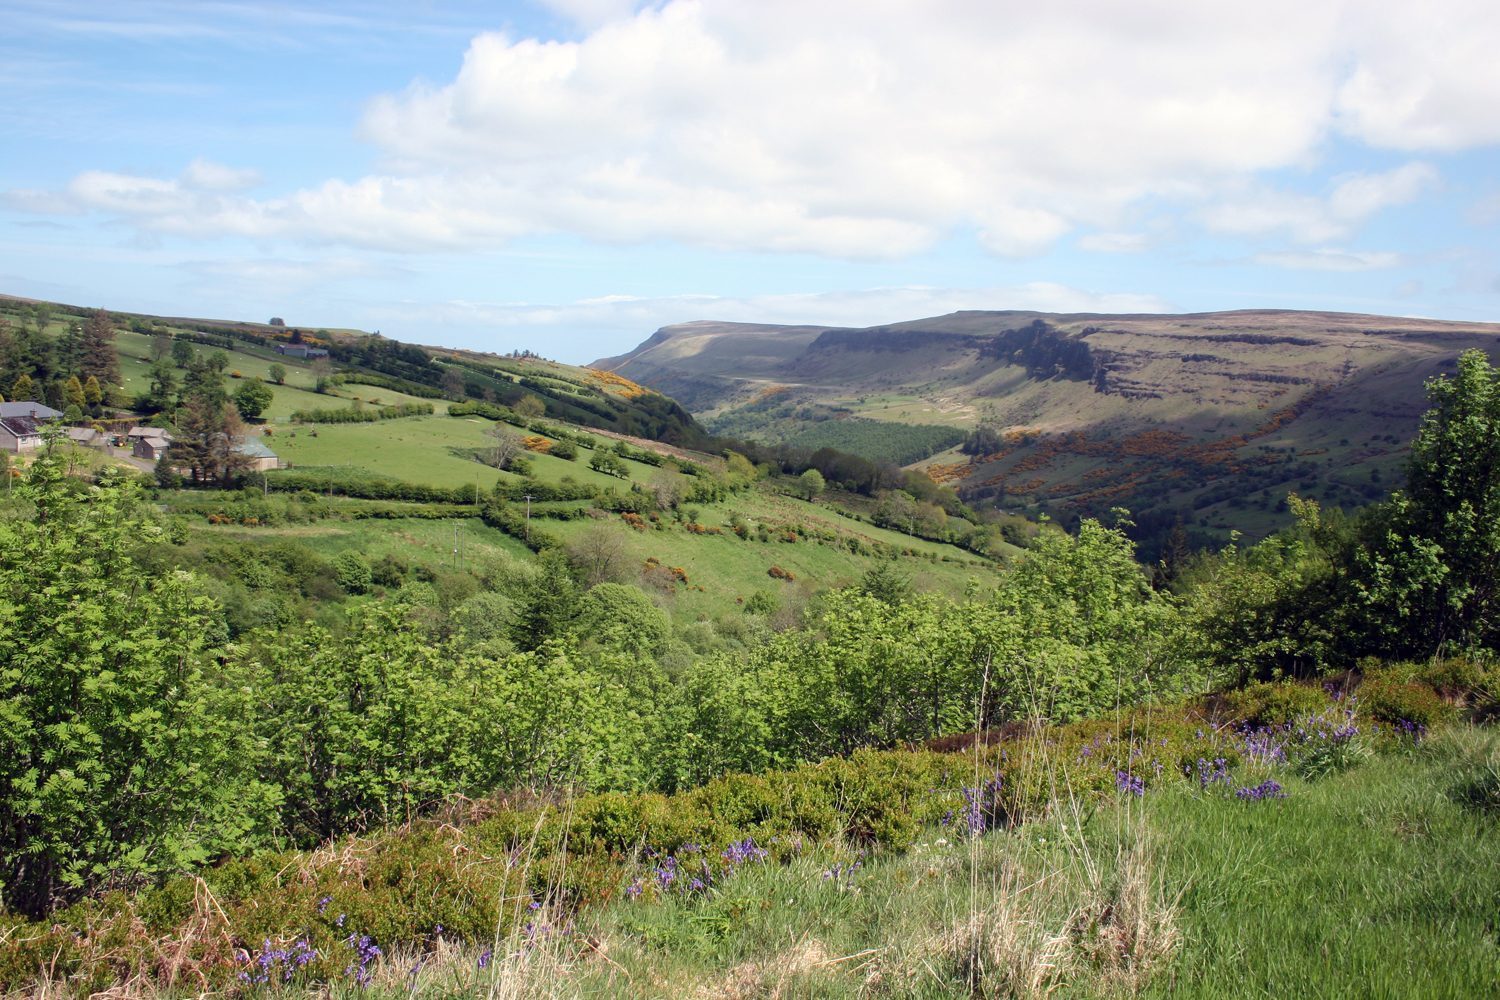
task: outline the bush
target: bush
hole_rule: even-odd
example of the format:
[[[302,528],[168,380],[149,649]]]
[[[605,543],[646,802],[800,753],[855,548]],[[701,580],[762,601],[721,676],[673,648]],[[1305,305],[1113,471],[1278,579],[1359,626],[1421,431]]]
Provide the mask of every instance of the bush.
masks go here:
[[[1289,683],[1278,684],[1258,682],[1232,694],[1229,699],[1231,712],[1252,726],[1280,726],[1322,711],[1329,707],[1330,699],[1321,688]]]
[[[1454,711],[1432,688],[1416,683],[1403,683],[1393,678],[1376,675],[1365,680],[1358,689],[1359,702],[1362,713],[1375,720],[1389,724],[1405,722],[1426,728],[1430,728],[1448,719]]]
[[[335,557],[332,562],[335,579],[341,589],[350,594],[358,595],[367,593],[372,589],[374,582],[371,566],[360,556],[351,552],[345,552]]]

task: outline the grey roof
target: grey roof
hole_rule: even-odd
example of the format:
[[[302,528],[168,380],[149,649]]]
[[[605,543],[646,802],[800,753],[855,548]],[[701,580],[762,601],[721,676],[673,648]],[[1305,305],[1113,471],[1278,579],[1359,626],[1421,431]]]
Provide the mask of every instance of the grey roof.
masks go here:
[[[0,403],[0,418],[21,417],[34,416],[38,419],[55,419],[64,416],[61,412],[36,401],[14,401]]]
[[[67,430],[67,436],[75,441],[92,442],[97,438],[103,436],[101,432],[94,428],[90,427],[69,427]]]
[[[126,434],[127,439],[134,438],[162,438],[168,441],[174,440],[172,435],[164,429],[150,426],[134,426]]]
[[[270,458],[275,459],[279,457],[261,441],[254,438],[247,438],[235,448],[236,452],[249,457],[260,458]]]

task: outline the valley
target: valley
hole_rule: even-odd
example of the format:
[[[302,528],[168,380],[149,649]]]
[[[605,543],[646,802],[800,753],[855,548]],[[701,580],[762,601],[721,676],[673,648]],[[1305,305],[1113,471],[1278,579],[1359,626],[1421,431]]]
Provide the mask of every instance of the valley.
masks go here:
[[[1066,524],[1122,506],[1133,511],[1143,539],[1157,539],[1179,521],[1198,544],[1222,543],[1231,529],[1258,538],[1288,521],[1283,499],[1289,491],[1351,509],[1379,496],[1401,470],[1406,446],[1423,408],[1424,385],[1466,349],[1500,350],[1500,326],[1282,310],[1152,316],[971,312],[855,330],[698,322],[663,328],[631,352],[595,363],[677,397],[712,429],[730,429],[747,437],[792,442],[843,423],[851,440],[914,437],[916,428],[950,428],[965,439],[949,446],[939,432],[926,438],[926,455],[895,452],[972,503],[1056,517]]]

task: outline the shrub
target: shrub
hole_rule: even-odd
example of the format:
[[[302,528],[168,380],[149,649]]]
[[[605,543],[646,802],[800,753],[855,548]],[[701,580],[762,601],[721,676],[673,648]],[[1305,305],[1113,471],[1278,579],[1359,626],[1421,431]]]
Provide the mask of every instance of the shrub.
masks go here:
[[[1392,678],[1376,675],[1365,680],[1358,690],[1361,711],[1372,719],[1389,724],[1405,722],[1429,729],[1450,717],[1454,711],[1429,687],[1416,683],[1403,683]]]
[[[1330,699],[1321,688],[1288,683],[1278,684],[1258,682],[1232,694],[1229,700],[1231,711],[1244,721],[1254,726],[1272,726],[1288,724],[1300,718],[1318,713],[1328,707]]]
[[[335,557],[332,562],[335,578],[340,588],[350,594],[365,594],[371,590],[374,583],[373,575],[370,565],[356,553],[346,552]]]
[[[783,569],[778,565],[773,565],[767,572],[770,577],[787,582],[791,582],[795,580],[795,576],[791,571]]]

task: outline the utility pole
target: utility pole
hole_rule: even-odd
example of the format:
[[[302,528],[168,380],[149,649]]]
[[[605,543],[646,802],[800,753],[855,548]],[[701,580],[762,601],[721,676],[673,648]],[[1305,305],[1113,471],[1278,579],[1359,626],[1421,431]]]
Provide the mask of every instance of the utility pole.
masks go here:
[[[529,543],[529,523],[531,515],[531,509],[532,495],[529,493],[523,496],[527,503],[525,525],[525,538]]]

